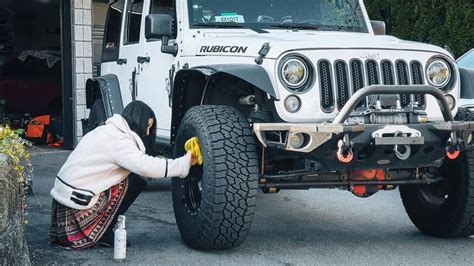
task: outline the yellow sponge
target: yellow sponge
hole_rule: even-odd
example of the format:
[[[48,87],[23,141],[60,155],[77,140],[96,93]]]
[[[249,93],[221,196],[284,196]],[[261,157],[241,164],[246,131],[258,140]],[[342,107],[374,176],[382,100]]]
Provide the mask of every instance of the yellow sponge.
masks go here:
[[[203,164],[203,160],[199,143],[197,136],[192,138],[186,141],[184,147],[187,152],[190,151],[191,151],[193,157],[197,158],[197,161],[192,165],[199,164],[197,165],[201,165]]]

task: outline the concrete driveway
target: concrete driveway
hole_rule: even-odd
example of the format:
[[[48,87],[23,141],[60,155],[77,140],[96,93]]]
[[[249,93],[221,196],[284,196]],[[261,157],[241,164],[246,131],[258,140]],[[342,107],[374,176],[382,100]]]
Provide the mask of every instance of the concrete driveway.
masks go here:
[[[152,184],[138,199],[126,215],[128,238],[133,246],[128,248],[126,264],[203,264],[207,265],[302,264],[352,264],[369,265],[373,264],[408,265],[474,265],[474,238],[448,240],[429,237],[418,232],[406,215],[397,191],[379,193],[368,199],[358,199],[348,192],[335,190],[284,191],[274,195],[259,194],[257,213],[249,236],[242,246],[229,251],[217,252],[200,252],[190,249],[182,243],[174,218],[169,182],[161,181]],[[51,199],[49,195],[56,173],[69,154],[65,151],[35,149],[32,159],[35,167],[34,189],[42,208],[32,194],[28,196],[28,213],[27,237],[32,264],[96,264],[100,265],[113,263],[113,249],[95,248],[79,251],[66,250],[48,245],[49,224]]]

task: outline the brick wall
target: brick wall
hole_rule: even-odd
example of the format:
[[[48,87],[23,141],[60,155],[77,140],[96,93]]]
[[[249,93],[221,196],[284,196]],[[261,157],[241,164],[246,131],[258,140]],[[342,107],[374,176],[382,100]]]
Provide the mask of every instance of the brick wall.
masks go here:
[[[85,86],[86,80],[92,77],[92,23],[91,18],[92,14],[91,10],[92,6],[91,0],[74,0],[73,11],[72,9],[73,19],[73,53],[74,63],[73,78],[74,82],[73,91],[75,111],[75,126],[74,130],[75,134],[75,147],[82,137],[82,130],[81,119],[88,117],[89,110],[86,109]]]

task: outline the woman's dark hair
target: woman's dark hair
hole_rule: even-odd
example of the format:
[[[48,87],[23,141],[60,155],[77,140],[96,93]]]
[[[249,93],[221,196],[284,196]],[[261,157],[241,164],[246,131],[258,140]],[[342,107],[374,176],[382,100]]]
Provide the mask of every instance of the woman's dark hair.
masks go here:
[[[146,154],[153,155],[155,146],[155,135],[157,122],[156,117],[152,109],[146,104],[140,101],[133,101],[126,106],[121,116],[125,119],[131,130],[135,132],[142,140],[145,146],[146,150]],[[154,121],[150,130],[150,134],[146,137],[146,133],[148,125],[148,121],[151,117]]]

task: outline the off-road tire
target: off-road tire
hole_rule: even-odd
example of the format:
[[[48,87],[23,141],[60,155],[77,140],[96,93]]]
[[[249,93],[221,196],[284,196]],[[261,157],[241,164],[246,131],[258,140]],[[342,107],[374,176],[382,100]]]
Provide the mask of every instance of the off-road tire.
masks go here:
[[[195,166],[191,168],[189,176],[185,179],[173,178],[172,183],[172,189],[173,205],[177,224],[183,240],[191,248],[199,250],[222,250],[239,246],[245,239],[250,230],[255,210],[258,185],[258,163],[255,140],[248,122],[245,117],[233,108],[225,106],[198,106],[190,109],[183,119],[177,134],[174,152],[174,156],[178,157],[184,154],[184,142],[194,136],[198,137],[204,161],[203,166]],[[194,191],[192,196],[190,191]]]
[[[474,235],[474,151],[465,151],[455,160],[450,160],[446,159],[443,166],[440,170],[443,176],[449,179],[444,184],[446,187],[447,198],[435,204],[426,195],[433,192],[425,192],[430,187],[425,187],[409,186],[401,186],[400,191],[403,204],[410,219],[419,230],[424,233],[433,236],[447,238],[462,237]]]
[[[458,110],[455,120],[460,121],[474,121],[474,108],[472,107],[460,107]]]
[[[104,105],[102,100],[100,99],[96,99],[92,105],[87,123],[87,131],[86,133],[91,131],[97,127],[101,125],[104,125],[107,118]]]

